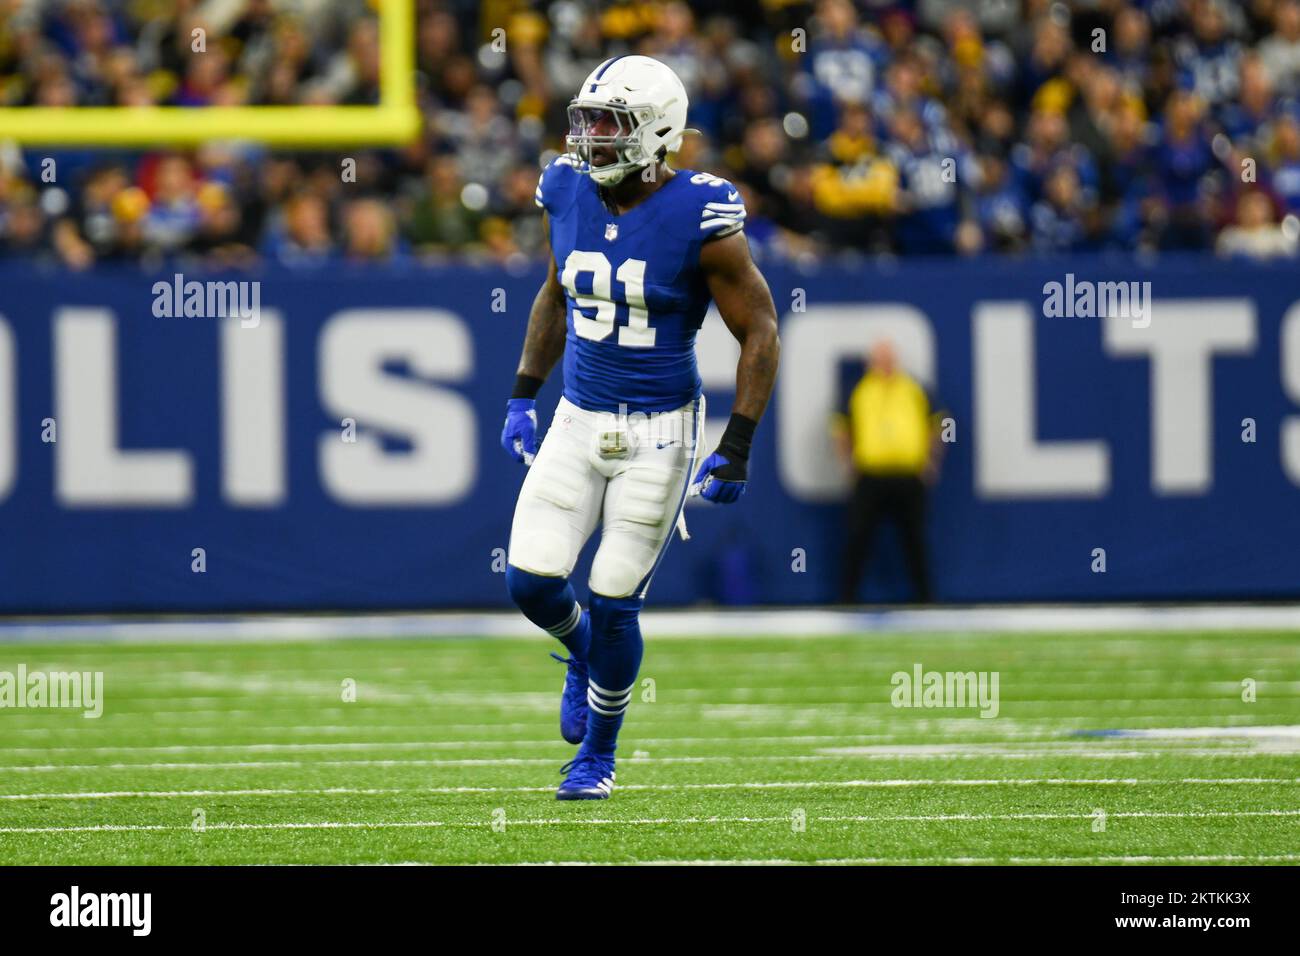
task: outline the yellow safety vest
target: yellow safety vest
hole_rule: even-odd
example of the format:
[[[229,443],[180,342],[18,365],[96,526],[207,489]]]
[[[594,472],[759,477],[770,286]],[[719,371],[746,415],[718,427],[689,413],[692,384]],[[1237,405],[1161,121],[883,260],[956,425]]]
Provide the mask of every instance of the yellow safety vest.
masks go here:
[[[854,463],[858,471],[920,474],[929,458],[933,430],[928,397],[919,384],[901,371],[888,376],[869,370],[851,392],[848,408]]]

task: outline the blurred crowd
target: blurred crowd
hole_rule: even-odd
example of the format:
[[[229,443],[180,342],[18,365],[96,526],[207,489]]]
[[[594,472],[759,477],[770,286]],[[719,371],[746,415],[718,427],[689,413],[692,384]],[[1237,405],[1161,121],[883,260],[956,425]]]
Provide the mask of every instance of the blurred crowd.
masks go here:
[[[199,260],[223,268],[273,261],[304,268],[347,262],[419,262],[452,257],[521,264],[546,254],[533,194],[540,165],[563,149],[566,104],[589,71],[617,52],[647,53],[672,65],[689,89],[693,127],[673,165],[726,175],[740,187],[749,211],[746,233],[759,258],[814,259],[848,252],[957,255],[1198,250],[1260,258],[1296,255],[1300,224],[1300,0],[863,0],[597,3],[580,0],[417,0],[417,93],[424,122],[420,139],[406,148],[297,153],[230,141],[188,150],[20,149],[0,136],[0,257],[29,256],[81,268],[103,261]],[[375,0],[0,0],[0,106],[297,105],[378,103],[380,54]]]

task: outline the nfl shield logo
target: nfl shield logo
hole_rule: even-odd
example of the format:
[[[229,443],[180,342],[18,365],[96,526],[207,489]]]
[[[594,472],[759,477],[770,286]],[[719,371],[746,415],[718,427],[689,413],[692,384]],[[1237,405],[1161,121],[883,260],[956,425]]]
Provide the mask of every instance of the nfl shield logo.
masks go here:
[[[610,223],[606,225],[605,235],[605,239],[612,242],[616,240],[618,235],[618,225],[615,223]]]

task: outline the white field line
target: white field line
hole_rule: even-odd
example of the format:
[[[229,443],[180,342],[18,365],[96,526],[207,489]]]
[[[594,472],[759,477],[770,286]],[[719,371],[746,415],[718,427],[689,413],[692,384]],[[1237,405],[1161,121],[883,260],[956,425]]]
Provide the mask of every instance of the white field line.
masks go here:
[[[1071,670],[1069,681],[1062,681],[1060,669],[1035,673],[1018,666],[1014,676],[1021,687],[1034,687],[1050,682],[1054,695],[1048,699],[1018,694],[1015,703],[1071,703],[1121,700],[1162,702],[1201,701],[1226,693],[1233,698],[1241,691],[1240,681],[1210,679],[1174,680],[1153,670],[1151,680],[1138,680],[1122,668],[1087,680]],[[185,688],[233,691],[255,697],[300,698],[306,701],[338,701],[339,682],[327,680],[311,681],[285,676],[238,677],[212,674],[147,682],[117,675],[111,663],[105,669],[113,675],[119,692],[133,700],[167,701],[220,700],[224,698],[190,692]],[[840,683],[729,687],[696,687],[673,685],[671,697],[676,701],[726,704],[827,702],[838,703],[890,704],[889,674],[876,672],[846,675]],[[477,706],[488,700],[506,700],[514,704],[553,703],[553,692],[492,686],[469,679],[455,682],[440,681],[365,681],[358,691],[358,698],[372,702]],[[1300,690],[1300,681],[1262,678],[1256,678],[1256,690],[1286,696]],[[38,666],[27,662],[28,671],[87,671],[85,664],[51,664]],[[954,671],[978,672],[988,661],[976,661]],[[1093,693],[1103,688],[1108,696],[1100,698]],[[864,700],[864,688],[873,692],[870,700]]]
[[[882,679],[869,684],[749,689],[675,688],[654,703],[654,707],[687,710],[705,708],[733,709],[748,708],[784,710],[810,707],[875,710],[967,710],[977,708],[973,699],[966,707],[901,708],[892,703],[888,680]],[[441,691],[428,686],[399,691],[372,682],[358,687],[358,700],[432,709],[473,707],[480,710],[545,709],[555,707],[558,694],[549,689],[495,691],[488,689]],[[1188,704],[1240,704],[1233,693],[1222,699],[1204,694],[1170,694],[1168,685],[1106,686],[1104,695],[1038,697],[1027,694],[1002,694],[1002,704],[1020,708],[1057,707],[1065,704],[1154,706]],[[285,703],[337,702],[339,685],[265,679],[211,678],[205,684],[249,697],[273,699]],[[154,693],[137,693],[130,687],[129,702],[134,706],[145,702],[230,703],[230,696],[190,693],[172,683]],[[1275,682],[1259,681],[1259,689],[1284,690]],[[1217,693],[1208,683],[1179,688],[1192,690],[1200,686]],[[1079,685],[1079,689],[1103,689],[1099,684]],[[1062,685],[1053,683],[1053,689],[1065,690]],[[140,711],[135,713],[154,714],[158,710]],[[189,714],[193,710],[181,709],[176,713]],[[1159,694],[1147,693],[1156,689],[1167,691]]]
[[[1003,738],[1038,738],[1052,736],[1053,732],[1077,732],[1084,735],[1103,736],[1122,726],[1128,730],[1165,729],[1170,722],[1211,718],[1223,722],[1223,729],[1252,726],[1258,719],[1255,715],[1190,713],[1186,707],[1163,713],[1126,713],[1115,709],[1104,716],[1110,726],[1097,727],[1101,714],[1060,717],[1031,714],[1009,716],[1002,712],[996,719],[979,718],[976,708],[916,710],[891,708],[879,713],[856,712],[838,704],[806,704],[800,710],[790,706],[741,705],[719,708],[658,703],[637,705],[661,713],[672,712],[676,719],[716,720],[735,734],[754,726],[770,736],[778,728],[798,728],[810,736],[829,729],[818,725],[843,726],[847,723],[884,729],[887,733],[850,735],[887,739],[939,732],[961,735],[975,734]],[[132,733],[143,733],[169,723],[212,720],[214,728],[251,733],[262,732],[258,724],[232,725],[233,719],[266,717],[265,711],[150,711],[124,712],[116,709],[111,715],[119,730],[126,732],[128,722],[140,721],[148,726],[130,729]],[[437,724],[438,729],[451,733],[486,729],[492,733],[537,733],[540,722],[549,725],[558,706],[551,702],[534,721],[484,724]],[[15,723],[27,718],[51,721],[51,710],[6,711],[5,721]],[[60,725],[52,730],[82,734],[97,729],[88,724]],[[431,714],[428,708],[418,711],[427,728]],[[194,731],[198,728],[184,727],[181,732]],[[353,729],[367,730],[363,724]],[[49,726],[30,730],[48,730]]]
[[[219,752],[321,752],[378,749],[461,749],[487,746],[556,747],[559,743],[558,738],[512,741],[498,739],[447,741],[340,741],[318,742],[273,742],[242,744],[195,744],[123,746],[79,746],[0,748],[0,753],[15,755],[39,755],[54,753],[106,754],[111,753],[153,753],[168,754]],[[857,740],[895,740],[902,734],[849,734],[845,735],[802,735],[635,738],[624,742],[624,749],[682,745],[720,743],[734,746],[740,743],[809,743]],[[1052,738],[1050,730],[1014,736]],[[1108,738],[1096,738],[1099,745]],[[972,729],[984,731],[983,726]]]
[[[1297,753],[1295,749],[1273,750],[1225,748],[1215,749],[1167,749],[1144,751],[1088,751],[1080,749],[1025,751],[941,752],[862,752],[851,748],[829,753],[786,755],[688,755],[661,757],[620,757],[620,765],[671,764],[804,763],[855,760],[907,761],[916,760],[1030,760],[1053,757],[1087,760],[1138,759],[1161,759],[1171,756],[1207,758],[1240,758],[1285,756]],[[381,759],[156,762],[80,764],[0,765],[0,773],[118,771],[230,770],[251,769],[294,769],[368,767],[468,767],[550,765],[559,761],[559,757],[494,757],[490,758],[427,758]]]
[[[342,734],[354,735],[359,732],[408,734],[429,729],[421,722],[409,722],[401,724],[354,724],[278,725],[259,725],[244,731],[269,735],[273,734],[312,735],[324,736]],[[30,727],[6,728],[6,737],[24,735],[40,737],[53,737],[63,735],[77,736],[82,732],[80,727]],[[175,727],[167,729],[168,734],[189,736],[230,735],[233,730],[228,726],[215,724],[207,726]],[[517,731],[536,731],[536,725],[530,724],[505,725],[492,724],[493,728],[512,727]],[[462,729],[469,727],[482,727],[482,725],[459,725]],[[446,729],[448,725],[439,725],[439,729]],[[511,732],[503,729],[502,733]]]
[[[237,690],[251,694],[318,697],[339,700],[338,664],[320,679],[306,679],[300,668],[253,677],[210,673],[191,676],[168,676],[145,680],[131,673],[129,666],[102,660],[103,668],[90,666],[88,661],[35,662],[26,659],[28,671],[80,671],[102,669],[110,672],[119,688],[128,690],[133,697],[150,698],[209,696],[174,692],[188,688],[208,690]],[[1017,662],[1013,673],[1020,684],[1031,687],[1050,681],[1053,690],[1086,692],[1104,688],[1128,698],[1147,694],[1162,699],[1171,691],[1203,691],[1241,693],[1240,681],[1205,675],[1195,679],[1181,678],[1153,669],[1144,678],[1123,666],[1093,674],[1069,668],[1065,680],[1060,667],[1034,669]],[[912,663],[863,671],[843,671],[836,682],[762,683],[760,678],[771,675],[747,662],[745,678],[758,678],[759,682],[725,686],[690,686],[691,673],[659,669],[654,676],[662,680],[672,679],[673,696],[745,699],[770,694],[798,692],[805,697],[852,692],[860,698],[863,688],[886,688],[879,697],[887,700],[894,672],[911,673]],[[384,680],[368,678],[359,686],[359,696],[377,691],[396,696],[497,696],[537,692],[519,690],[517,681],[438,677],[413,679],[409,676]],[[1300,682],[1288,676],[1269,677],[1261,674],[1255,678],[1257,689],[1292,692],[1300,688]],[[949,670],[978,672],[992,665],[1007,667],[1004,659],[966,658],[964,668],[953,663]],[[803,658],[782,670],[796,678],[803,677],[810,658]],[[539,684],[547,685],[555,675],[548,672],[536,674]]]
[[[917,778],[828,781],[771,781],[661,784],[634,784],[618,787],[624,791],[658,791],[764,789],[805,789],[957,787],[1088,786],[1154,786],[1298,784],[1300,777],[1235,777],[1231,778],[1182,778],[1160,779],[1123,778],[1030,778],[1008,779],[956,778]],[[517,787],[324,788],[289,788],[205,789],[161,791],[80,791],[57,793],[22,793],[0,794],[2,801],[78,800],[149,798],[269,796],[368,795],[551,792],[553,787]]]
[[[1013,727],[1027,725],[1043,728],[1094,730],[1098,714],[1063,717],[1039,716],[1009,717],[1002,713],[994,720],[977,718],[975,709],[934,708],[918,714],[916,709],[891,709],[886,712],[859,715],[862,720],[875,726],[888,725],[915,732],[920,728],[945,728],[958,732],[975,732],[1009,736]],[[236,718],[262,719],[281,709],[296,715],[301,713],[302,705],[280,708],[269,705],[262,709],[112,710],[112,717],[120,726],[129,721],[143,721],[152,726],[160,723],[211,719],[227,729]],[[836,705],[827,705],[836,712],[820,719],[818,706],[805,706],[804,711],[792,711],[792,707],[746,705],[758,712],[751,718],[724,713],[716,716],[727,721],[732,728],[770,724],[801,726],[816,722],[841,724],[854,716]],[[1190,716],[1183,707],[1175,712],[1146,714],[1116,713],[1110,719],[1138,729],[1144,723],[1155,722],[1158,728],[1171,720],[1207,716],[1201,712]],[[537,730],[537,722],[491,723],[492,732],[532,732]],[[16,722],[27,717],[49,721],[50,710],[7,711],[6,721]],[[686,711],[693,717],[706,718],[710,716],[703,705],[670,707],[663,702],[655,702],[653,708]],[[1216,717],[1229,725],[1246,725],[1255,720],[1255,716],[1224,714]],[[439,728],[450,732],[484,728],[482,724],[439,724]],[[345,711],[339,707],[320,707],[321,715],[333,715]],[[410,710],[428,722],[429,708],[423,706]],[[554,713],[555,703],[545,708],[548,719]],[[1110,704],[1114,701],[1090,701],[1092,705]],[[260,726],[252,725],[247,730],[260,730]],[[1043,735],[1039,729],[1029,736]]]
[[[556,748],[560,743],[554,738],[526,740],[495,739],[424,741],[347,741],[284,743],[140,745],[98,746],[0,747],[0,755],[33,756],[61,753],[92,755],[101,754],[177,754],[223,752],[323,752],[369,750],[453,750],[495,748]],[[901,737],[918,735],[910,734],[799,735],[644,738],[627,741],[624,749],[636,750],[719,744],[730,746],[762,744],[810,744],[866,740],[896,741]],[[1061,747],[1059,734],[1044,731],[997,735],[1024,748],[1041,746],[1045,749]],[[882,744],[877,746],[901,753],[925,748],[937,753],[939,748],[966,749],[983,746],[1001,746],[1001,740],[933,745]],[[1103,748],[1132,748],[1132,740],[1115,737],[1090,738],[1087,745],[1101,752]],[[1175,743],[1153,743],[1145,752],[1155,754],[1185,752]],[[818,748],[820,752],[833,753],[867,752],[871,745]],[[1208,752],[1231,749],[1226,745]]]
[[[383,741],[269,742],[238,744],[204,744],[13,747],[0,748],[0,754],[39,756],[55,753],[94,754],[176,754],[222,752],[322,752],[368,750],[469,749],[488,747],[529,748],[555,748],[555,738],[515,740],[496,739],[416,741]],[[1174,742],[1154,744],[1147,754],[1184,753],[1191,755],[1213,755],[1230,751],[1227,747],[1211,750],[1179,750],[1177,740],[1202,738],[1291,741],[1300,738],[1300,725],[1187,728],[1161,728],[1148,731],[1118,731],[1080,741],[1078,747],[1131,747],[1134,739]],[[813,734],[634,738],[624,745],[628,749],[724,744],[729,746],[759,744],[811,744],[856,741],[895,741],[900,737],[917,735],[915,731],[907,734]],[[819,752],[829,754],[951,752],[969,751],[981,747],[998,748],[1004,746],[1000,741],[913,745],[822,747]],[[1063,748],[1055,732],[1048,730],[997,732],[980,724],[971,728],[1007,740],[1017,740],[1024,753],[1037,746],[1046,751]],[[289,731],[312,728],[281,728]],[[374,730],[363,726],[353,730]]]
[[[844,744],[845,752],[852,749],[937,747],[962,748],[1015,745],[1022,748],[1063,746],[1061,731],[1048,729],[1021,731],[966,724],[966,728],[992,740],[956,740],[943,744],[901,744],[899,739],[954,735],[920,726],[906,733],[742,735],[656,737],[626,738],[625,750],[722,744],[729,746],[763,744]],[[99,753],[183,753],[228,750],[292,748],[343,749],[428,747],[431,751],[491,748],[554,748],[557,737],[509,739],[510,728],[490,724],[492,738],[426,740],[260,741],[240,744],[218,743],[161,744],[151,745],[0,747],[0,754]],[[1160,740],[1135,731],[1087,735],[1087,746],[1124,748],[1140,743],[1151,752],[1175,752],[1182,742],[1171,734],[1169,740]],[[46,728],[7,729],[5,736],[24,734],[48,737],[67,734],[71,739],[86,736],[80,727],[50,729]],[[342,733],[421,730],[428,728],[399,725],[391,726],[341,726],[329,729]],[[167,735],[231,735],[231,729],[215,726],[208,728],[168,728]],[[1224,741],[1257,736],[1268,742],[1275,735],[1240,732],[1234,728],[1219,728]],[[268,727],[249,729],[261,733],[305,733],[322,728],[304,727]],[[536,725],[518,725],[514,730],[536,732]],[[1288,743],[1292,734],[1276,734],[1278,742]],[[1074,731],[1070,737],[1083,747],[1085,741]],[[484,725],[469,725],[470,729],[482,730]],[[840,748],[823,747],[826,753]]]
[[[769,744],[816,744],[839,740],[878,740],[887,743],[905,734],[788,734],[755,736],[743,735],[688,737],[638,737],[634,743],[640,747],[673,747],[692,744]],[[555,747],[555,736],[544,739],[507,740],[502,736],[514,732],[537,732],[537,724],[494,724],[488,726],[494,736],[471,740],[392,741],[375,740],[292,741],[285,747],[297,747],[305,743],[352,747],[384,747],[388,744],[421,743],[433,749],[456,749],[468,747]],[[313,726],[247,727],[243,734],[301,734],[325,730],[349,734],[375,734],[392,731],[405,732],[428,730],[428,727],[405,724],[317,724]],[[83,735],[82,727],[33,727],[5,728],[5,736],[24,734],[38,736]],[[230,726],[168,727],[166,734],[196,735],[231,734]],[[1008,731],[992,734],[1000,739],[1028,739],[1057,737],[1051,730],[1018,732]],[[160,745],[143,745],[143,749],[162,747],[207,750],[218,747],[252,747],[256,744],[164,744]],[[124,748],[82,747],[60,747],[0,748],[0,753],[11,753],[20,748],[32,753],[48,753],[54,750],[108,750]],[[439,725],[438,731],[484,730],[484,724]],[[256,745],[275,748],[278,744],[270,741]]]
[[[490,866],[617,866],[624,865],[647,866],[792,866],[815,865],[1006,865],[1032,864],[1041,865],[1200,863],[1276,863],[1300,861],[1300,854],[1252,855],[1161,855],[1046,857],[868,857],[833,858],[809,860],[774,859],[673,859],[638,861],[552,861],[528,863],[482,863],[473,865]],[[430,865],[413,860],[382,865]]]
[[[789,825],[790,815],[762,817],[612,818],[556,818],[506,819],[505,827],[530,826],[649,826],[712,825],[745,823]],[[832,823],[955,822],[1059,821],[1092,819],[1094,814],[1008,813],[994,814],[837,815],[809,817],[807,824]],[[206,824],[204,831],[349,829],[489,828],[497,824],[490,821],[434,821],[343,821]],[[1271,809],[1251,811],[1204,811],[1182,812],[1140,811],[1108,813],[1109,819],[1186,819],[1292,817],[1300,816],[1300,809]],[[22,834],[177,831],[191,830],[193,826],[184,824],[98,824],[90,825],[31,827],[0,827],[0,833]]]
[[[1257,629],[1300,630],[1300,605],[1238,605],[1153,607],[1106,605],[1069,606],[967,607],[858,611],[818,609],[769,609],[753,611],[649,611],[642,616],[643,631],[654,638],[716,639],[717,635],[751,638],[799,636],[805,638],[863,633],[935,632],[957,634],[1017,632],[1095,632],[1141,630],[1239,631]],[[311,641],[329,638],[532,637],[542,633],[516,612],[218,617],[187,619],[102,619],[0,622],[0,641],[232,642]]]
[[[799,696],[800,688],[784,692],[790,699],[727,699],[727,695],[704,691],[673,693],[672,699],[659,699],[650,707],[670,713],[699,714],[707,718],[762,715],[815,714],[832,711],[838,714],[859,714],[876,720],[892,713],[922,712],[975,713],[981,708],[974,700],[964,707],[896,707],[885,693],[877,699],[865,699],[851,688],[843,688],[842,700]],[[1152,713],[1133,714],[1134,719],[1188,716],[1189,707],[1199,715],[1211,708],[1227,709],[1241,706],[1231,695],[1216,699],[1205,695],[1181,696],[1151,696],[1138,689],[1129,697],[1014,697],[1003,692],[1000,703],[1001,708],[1015,707],[1017,716],[1023,719],[1071,705],[1117,713],[1117,719],[1130,719],[1125,707],[1152,708]],[[394,693],[366,689],[363,698],[398,709],[420,709],[435,715],[442,711],[463,711],[468,708],[487,713],[551,713],[557,706],[556,695],[549,691],[428,693]],[[170,704],[178,702],[215,703],[231,698],[178,693],[130,697],[131,706],[147,702]],[[300,709],[317,701],[336,699],[337,688],[330,694],[294,694]],[[187,720],[197,711],[135,711],[141,716],[155,717],[160,713],[174,713]],[[264,695],[248,692],[248,696],[284,697],[290,695]],[[213,709],[212,714],[229,713]]]
[[[409,732],[428,730],[428,718],[407,723],[385,724],[294,724],[254,724],[244,727],[230,727],[231,718],[265,717],[266,710],[140,710],[136,711],[117,711],[112,715],[121,731],[123,723],[137,719],[151,723],[173,722],[179,719],[212,718],[217,722],[205,727],[202,723],[184,727],[167,727],[168,734],[230,734],[237,731],[246,734],[295,734],[323,729],[357,732],[391,730]],[[67,734],[82,735],[85,730],[75,725],[71,727],[6,727],[5,734],[29,734],[44,735]],[[494,723],[489,726],[494,734],[536,734],[538,726],[534,723]],[[438,730],[453,734],[484,730],[483,723],[438,723]],[[345,708],[319,708],[318,713],[331,715],[344,713]],[[12,722],[19,716],[10,712],[4,720]]]
[[[719,700],[717,695],[700,694],[698,699],[665,700],[643,705],[661,713],[708,720],[766,719],[772,722],[787,722],[793,718],[819,719],[857,717],[865,721],[910,721],[943,715],[976,717],[981,708],[975,701],[964,707],[896,708],[887,697],[877,700],[823,700],[807,699],[748,702]],[[1204,696],[1112,698],[1013,698],[1003,693],[1000,706],[1004,712],[1013,706],[1018,720],[1094,723],[1100,713],[1111,714],[1114,722],[1187,720],[1230,711],[1241,704],[1232,698],[1211,699]],[[556,695],[549,692],[522,692],[493,698],[483,694],[388,695],[383,706],[403,711],[417,709],[435,722],[443,712],[461,712],[471,708],[477,712],[523,717],[530,714],[550,716],[557,708]],[[202,715],[225,721],[232,712],[218,709],[142,710],[122,711],[112,707],[111,698],[106,707],[114,717],[131,716],[152,721],[163,719],[191,720]],[[170,704],[180,701],[214,703],[231,698],[181,695],[130,698],[133,706],[149,701]],[[1093,710],[1093,716],[1052,717],[1057,708],[1073,704],[1083,711]],[[300,697],[297,712],[317,698]],[[1144,708],[1139,712],[1129,712],[1129,708]]]
[[[339,684],[334,678],[344,663],[334,664],[317,678],[310,669],[293,663],[252,676],[206,671],[168,672],[147,678],[109,654],[66,660],[24,660],[29,672],[103,670],[111,672],[116,685],[141,699],[221,699],[208,695],[174,692],[180,689],[234,690],[270,696],[318,696],[338,701]],[[1075,657],[1030,662],[1017,661],[1014,673],[1019,685],[1033,686],[1048,682],[1060,690],[1095,690],[1099,686],[1120,691],[1128,698],[1147,691],[1200,690],[1239,692],[1241,682],[1205,674],[1195,678],[1171,678],[1166,669],[1130,669],[1122,659],[1108,669],[1081,670],[1074,666]],[[401,696],[534,693],[518,690],[516,682],[486,681],[473,675],[413,679],[408,674],[366,679],[362,691],[380,691]],[[675,694],[716,698],[720,694],[744,696],[791,691],[789,683],[751,683],[723,688],[691,685],[698,665],[661,668],[655,675],[661,679],[671,678]],[[902,660],[891,664],[878,664],[871,669],[842,672],[835,683],[798,683],[800,694],[839,693],[851,688],[890,686],[889,677],[900,670],[910,673],[914,663]],[[1274,672],[1261,666],[1269,660],[1245,654],[1239,661],[1249,663],[1258,688],[1290,692],[1300,687],[1292,675],[1300,659],[1294,657],[1273,661],[1286,672]],[[795,655],[793,660],[763,664],[747,659],[747,676],[760,677],[779,670],[800,676],[811,661]],[[967,652],[961,668],[952,660],[951,670],[978,671],[998,662]],[[1219,673],[1236,659],[1216,653],[1213,660]],[[534,675],[541,679],[554,676],[550,671]],[[952,658],[955,652],[944,652],[944,658]],[[1062,681],[1062,669],[1069,675]]]

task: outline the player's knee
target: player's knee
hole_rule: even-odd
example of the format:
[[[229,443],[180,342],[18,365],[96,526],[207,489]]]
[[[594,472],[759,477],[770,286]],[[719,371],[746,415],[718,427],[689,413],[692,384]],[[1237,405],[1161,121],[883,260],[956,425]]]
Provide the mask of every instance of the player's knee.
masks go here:
[[[631,629],[638,627],[639,613],[643,605],[642,599],[632,596],[612,597],[593,591],[590,596],[589,606],[593,639],[616,640]]]
[[[567,578],[563,577],[539,575],[519,568],[512,564],[508,564],[506,570],[506,582],[508,593],[516,605],[527,614],[531,611],[542,608],[554,600],[567,584]]]
[[[606,548],[601,548],[593,561],[589,582],[592,592],[613,597],[624,598],[633,594],[646,575],[649,569],[640,562],[619,555]]]
[[[572,569],[569,565],[571,547],[563,535],[550,530],[518,531],[512,538],[507,560],[509,565],[542,576],[567,578]]]

